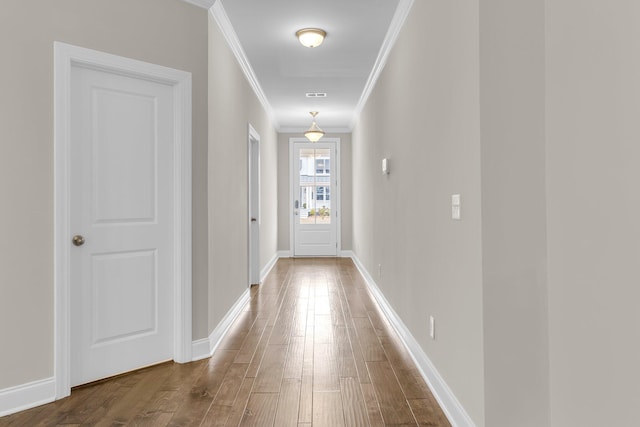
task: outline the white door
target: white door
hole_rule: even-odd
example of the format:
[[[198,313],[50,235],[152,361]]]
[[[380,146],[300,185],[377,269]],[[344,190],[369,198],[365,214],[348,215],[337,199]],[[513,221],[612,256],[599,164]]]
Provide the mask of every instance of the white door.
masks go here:
[[[326,141],[313,143],[307,142],[293,142],[292,159],[291,165],[293,189],[293,224],[294,256],[338,256],[338,235],[339,225],[338,221],[339,199],[338,176],[338,158],[337,141]]]
[[[259,240],[260,230],[260,157],[259,136],[253,127],[249,126],[249,148],[248,164],[249,176],[249,195],[248,199],[249,207],[249,285],[255,285],[260,283],[260,253],[259,248],[260,244]]]
[[[173,355],[173,214],[173,145],[174,131],[172,86],[151,81],[75,66],[71,70],[71,110],[70,220],[71,234],[78,236],[71,249],[70,282],[70,342],[70,376],[72,386],[85,383],[148,365],[172,359]]]

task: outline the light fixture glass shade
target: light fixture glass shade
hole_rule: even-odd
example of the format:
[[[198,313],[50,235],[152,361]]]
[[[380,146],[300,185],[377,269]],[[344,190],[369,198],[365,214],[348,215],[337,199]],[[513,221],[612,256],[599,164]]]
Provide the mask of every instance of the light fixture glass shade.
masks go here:
[[[324,135],[324,131],[318,127],[315,121],[315,118],[318,112],[310,112],[313,118],[312,124],[308,130],[304,132],[305,137],[312,142],[316,142],[321,139]]]
[[[314,28],[306,28],[300,30],[296,32],[296,35],[303,46],[311,48],[319,46],[323,41],[327,33],[323,30]]]

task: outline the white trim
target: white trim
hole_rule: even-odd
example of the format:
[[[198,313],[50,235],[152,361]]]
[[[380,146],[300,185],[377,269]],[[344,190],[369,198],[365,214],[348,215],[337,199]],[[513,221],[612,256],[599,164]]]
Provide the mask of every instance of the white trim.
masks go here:
[[[192,361],[200,360],[211,356],[210,350],[211,346],[209,338],[205,338],[193,341],[192,346]]]
[[[363,277],[371,293],[398,334],[433,394],[453,427],[475,427],[475,425],[459,401],[439,373],[422,348],[380,290],[371,276],[358,258],[356,254],[352,254],[352,258],[357,268]]]
[[[400,0],[375,62],[353,114],[349,128],[353,130],[362,111],[370,95],[373,90],[380,75],[385,65],[389,55],[396,41],[415,0]]]
[[[336,221],[337,219],[336,230],[336,256],[340,256],[341,252],[341,204],[342,184],[340,171],[341,167],[340,159],[341,159],[341,137],[325,137],[319,142],[335,143],[336,153],[335,161],[332,162],[332,169],[335,169],[335,174],[332,172],[331,176],[336,178],[337,198],[332,193],[332,206],[335,200]],[[294,143],[310,143],[308,139],[304,137],[289,137],[289,167],[290,171],[289,178],[289,201],[290,245],[290,256],[295,258],[295,219],[293,203],[294,195],[294,168],[292,163],[294,154]]]
[[[28,409],[54,401],[56,392],[55,379],[53,377],[20,385],[0,390],[0,417]]]
[[[273,109],[270,104],[248,59],[243,49],[235,31],[225,11],[221,1],[217,1],[208,11],[214,19],[227,42],[250,85],[271,121],[273,127],[278,131],[280,129]]]
[[[227,332],[233,323],[242,312],[250,299],[250,289],[247,288],[226,314],[209,336],[208,338],[197,340],[192,343],[192,347],[193,361],[200,360],[212,356]]]
[[[290,250],[279,250],[277,254],[278,258],[291,258],[292,256],[292,251]]]
[[[261,269],[260,276],[260,280],[261,284],[264,281],[275,265],[280,257],[279,253],[277,251],[272,258],[262,270]]]
[[[72,65],[88,67],[146,79],[173,86],[174,106],[174,205],[174,239],[176,243],[173,255],[174,269],[173,285],[174,293],[174,331],[173,336],[174,360],[182,364],[191,360],[192,342],[192,264],[191,243],[192,239],[191,168],[191,122],[191,73],[54,41],[54,306],[54,359],[55,397],[59,399],[70,395],[70,368],[69,364],[70,332],[70,241],[69,237],[70,219],[70,198],[69,167],[71,155],[70,150],[70,97]]]
[[[216,1],[217,0],[182,0],[185,2],[208,10],[209,9],[213,6]]]
[[[353,251],[349,250],[344,250],[340,252],[340,257],[345,258],[349,258],[354,259],[354,255]]]

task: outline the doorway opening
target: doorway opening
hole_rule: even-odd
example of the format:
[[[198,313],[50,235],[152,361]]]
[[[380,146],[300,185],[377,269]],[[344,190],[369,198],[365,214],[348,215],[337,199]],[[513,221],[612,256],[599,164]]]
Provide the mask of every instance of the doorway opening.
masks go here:
[[[248,244],[249,250],[249,285],[258,285],[260,282],[260,183],[260,136],[253,127],[249,124],[248,129],[248,193],[249,219],[248,232],[249,240]]]

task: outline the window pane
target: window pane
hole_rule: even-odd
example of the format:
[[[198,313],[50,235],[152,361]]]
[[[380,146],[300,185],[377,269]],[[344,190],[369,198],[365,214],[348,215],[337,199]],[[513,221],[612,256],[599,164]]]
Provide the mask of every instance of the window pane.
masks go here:
[[[331,149],[300,149],[300,172],[299,217],[300,224],[310,225],[311,224],[331,224],[331,210],[329,193],[330,191],[330,161]]]

